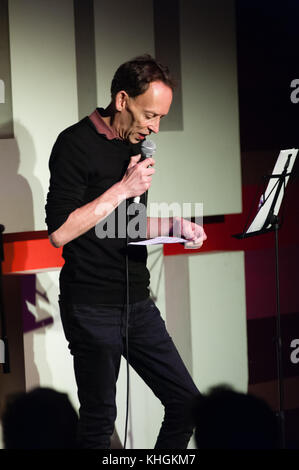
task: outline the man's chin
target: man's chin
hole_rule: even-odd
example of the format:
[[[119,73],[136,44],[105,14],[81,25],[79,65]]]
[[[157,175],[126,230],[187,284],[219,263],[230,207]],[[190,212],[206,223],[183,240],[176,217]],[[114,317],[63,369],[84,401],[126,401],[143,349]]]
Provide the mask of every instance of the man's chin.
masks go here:
[[[128,141],[133,144],[135,144],[141,142],[141,139],[136,136],[131,135],[128,137]]]

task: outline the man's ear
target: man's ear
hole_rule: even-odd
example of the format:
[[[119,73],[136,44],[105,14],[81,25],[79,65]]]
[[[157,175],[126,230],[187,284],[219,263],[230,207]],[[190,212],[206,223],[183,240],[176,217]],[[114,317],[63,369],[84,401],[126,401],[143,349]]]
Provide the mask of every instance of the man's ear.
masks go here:
[[[123,90],[122,90],[118,92],[115,97],[115,107],[117,111],[121,111],[126,108],[126,103],[128,98],[128,94]]]

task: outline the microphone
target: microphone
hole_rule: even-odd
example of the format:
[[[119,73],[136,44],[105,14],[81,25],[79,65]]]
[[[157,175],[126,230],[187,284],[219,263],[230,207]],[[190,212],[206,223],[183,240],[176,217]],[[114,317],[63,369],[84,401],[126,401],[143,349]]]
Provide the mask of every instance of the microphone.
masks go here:
[[[144,140],[141,145],[141,153],[142,157],[147,158],[153,156],[156,151],[156,143],[151,140]],[[136,196],[133,200],[134,203],[139,203],[140,201],[140,196]]]

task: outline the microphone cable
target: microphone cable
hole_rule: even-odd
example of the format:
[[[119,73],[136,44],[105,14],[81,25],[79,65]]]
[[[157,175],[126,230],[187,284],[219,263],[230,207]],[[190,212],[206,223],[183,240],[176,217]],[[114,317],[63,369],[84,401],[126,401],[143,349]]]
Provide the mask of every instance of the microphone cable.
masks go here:
[[[127,368],[126,366],[127,372],[127,388],[126,409],[125,428],[124,449],[126,449],[127,437],[128,422],[129,412],[129,402],[130,384],[129,361],[129,353],[128,336],[129,314],[129,285],[128,252],[128,233],[127,229],[128,225],[127,202],[126,203],[126,239],[127,247],[125,260],[126,268],[126,331],[125,335],[126,339],[126,352]]]
[[[128,209],[127,205],[129,200],[126,200],[126,245],[127,245],[125,261],[126,267],[126,334],[125,332],[126,340],[126,348],[127,370],[127,388],[126,409],[125,428],[124,447],[122,448],[126,449],[128,427],[129,407],[130,380],[129,365],[129,350],[128,337],[129,315],[129,270],[128,263],[129,265],[128,252],[128,245],[129,241],[128,232]],[[141,146],[141,162],[147,157],[152,156],[156,150],[156,146],[155,142],[149,140],[144,142]],[[145,193],[145,203],[147,203],[147,190]]]

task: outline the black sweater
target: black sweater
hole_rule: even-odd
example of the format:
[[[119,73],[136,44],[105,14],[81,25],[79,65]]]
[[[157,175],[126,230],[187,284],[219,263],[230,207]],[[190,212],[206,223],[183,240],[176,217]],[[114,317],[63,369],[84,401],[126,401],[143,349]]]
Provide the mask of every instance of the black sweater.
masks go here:
[[[46,207],[46,222],[49,234],[57,230],[67,219],[70,213],[76,209],[95,199],[117,182],[121,180],[128,166],[131,156],[140,153],[140,144],[133,145],[117,139],[108,140],[106,136],[98,132],[89,118],[87,116],[76,124],[66,129],[58,136],[51,153],[49,165],[51,175]],[[65,263],[60,274],[60,291],[61,297],[74,303],[98,304],[123,304],[126,300],[126,252],[128,255],[129,279],[129,297],[130,303],[148,298],[149,273],[146,267],[147,252],[146,247],[129,245],[126,238],[97,238],[95,227],[67,244],[63,248],[63,256]],[[116,221],[117,226],[119,206],[111,215]],[[146,204],[146,195],[142,195],[140,203]],[[121,204],[128,204],[127,200]]]

